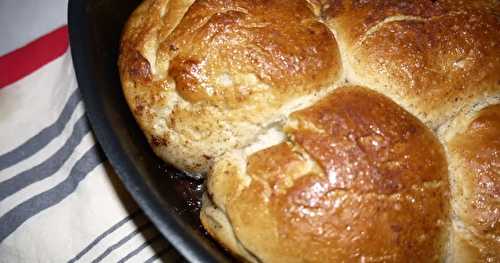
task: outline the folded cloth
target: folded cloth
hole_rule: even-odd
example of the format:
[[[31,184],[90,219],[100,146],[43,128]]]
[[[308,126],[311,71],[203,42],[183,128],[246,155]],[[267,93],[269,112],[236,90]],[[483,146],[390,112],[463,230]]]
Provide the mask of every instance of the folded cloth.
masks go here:
[[[99,148],[91,131],[85,113],[85,107],[78,89],[68,46],[68,33],[66,23],[67,0],[40,1],[36,0],[0,2],[0,73],[0,157],[0,262],[151,262],[155,261],[174,262],[184,260],[160,234],[127,193]],[[27,13],[32,14],[34,9],[38,15],[26,20]]]

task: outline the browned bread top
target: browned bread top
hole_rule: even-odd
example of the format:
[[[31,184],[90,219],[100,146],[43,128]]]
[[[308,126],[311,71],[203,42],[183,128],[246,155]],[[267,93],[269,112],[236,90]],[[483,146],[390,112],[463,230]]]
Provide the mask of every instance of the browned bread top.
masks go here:
[[[399,1],[385,0],[383,1],[326,1],[328,7],[324,13],[327,23],[335,32],[340,45],[348,77],[354,83],[361,84],[381,92],[397,101],[431,127],[435,128],[454,116],[461,110],[497,93],[500,86],[499,80],[500,64],[500,5],[498,1],[450,1],[410,0]]]
[[[290,119],[292,123],[287,129],[294,141],[301,145],[319,164],[330,178],[330,182],[334,188],[345,189],[352,189],[359,193],[370,193],[391,194],[411,188],[412,186],[443,179],[446,173],[446,162],[440,145],[432,133],[413,116],[393,102],[381,95],[367,89],[356,87],[336,89],[331,95],[305,110],[293,113]]]
[[[314,16],[305,1],[261,1],[229,0],[223,1],[208,0],[194,2],[176,29],[159,45],[158,60],[170,62],[168,73],[175,81],[177,92],[186,100],[193,103],[201,101],[213,103],[222,108],[243,107],[247,101],[260,97],[253,93],[264,93],[281,104],[281,99],[312,92],[334,81],[339,70],[339,61],[336,44],[333,34],[321,23]],[[253,85],[244,85],[251,76],[269,87],[263,90]]]

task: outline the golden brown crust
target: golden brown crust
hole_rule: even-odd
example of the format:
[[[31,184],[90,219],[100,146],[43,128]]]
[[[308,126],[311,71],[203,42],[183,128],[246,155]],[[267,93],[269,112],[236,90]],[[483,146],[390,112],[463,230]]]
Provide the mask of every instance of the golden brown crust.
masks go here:
[[[290,96],[296,93],[311,92],[319,88],[327,82],[334,80],[339,62],[335,50],[336,44],[330,31],[313,16],[305,1],[198,1],[193,4],[181,23],[171,35],[160,45],[159,56],[173,57],[170,68],[170,74],[176,80],[178,92],[188,101],[218,101],[223,107],[233,103],[241,107],[240,101],[246,100],[252,93],[260,91],[238,85],[220,85],[220,75],[225,74],[230,77],[246,74],[255,74],[256,78],[270,86],[270,92],[277,97]],[[176,46],[176,51],[171,51],[172,46]]]
[[[486,108],[477,113],[464,131],[456,135],[448,144],[450,160],[455,171],[453,181],[454,209],[459,221],[456,225],[458,245],[465,242],[467,251],[471,250],[478,258],[487,262],[496,262],[500,260],[500,142],[500,105],[494,105]]]
[[[332,22],[338,25],[338,29],[344,36],[343,40],[350,45],[354,45],[356,41],[360,38],[372,28],[387,18],[395,16],[409,16],[425,18],[429,18],[435,16],[443,15],[447,10],[440,1],[422,0],[388,0],[376,1],[370,0],[366,1],[350,0],[323,0],[323,10],[322,15],[327,21]]]
[[[146,0],[132,16],[124,32],[119,65],[125,94],[131,108],[135,115],[147,135],[161,138],[167,142],[159,147],[151,144],[161,157],[179,167],[190,171],[203,172],[207,170],[212,159],[230,149],[246,146],[271,123],[279,120],[284,114],[280,109],[302,97],[324,92],[340,77],[341,65],[334,35],[314,15],[306,1],[299,0],[287,1],[210,0],[188,1]]]
[[[350,87],[337,90],[330,96],[306,110],[294,113],[291,118],[297,120],[296,128],[290,128],[290,132],[296,142],[300,144],[325,170],[328,175],[333,177],[331,181],[332,186],[339,189],[351,189],[361,193],[373,192],[384,194],[392,194],[426,182],[441,180],[446,166],[446,161],[440,158],[443,153],[432,133],[411,115],[391,101],[381,95],[363,88]],[[433,162],[421,162],[431,158]]]
[[[497,13],[493,10],[498,9],[498,1],[491,3],[487,1],[426,1],[334,1],[331,8],[341,10],[327,16],[328,23],[336,33],[343,50],[343,54],[352,74],[347,78],[354,83],[359,83],[383,93],[396,101],[433,128],[437,127],[454,116],[459,110],[467,108],[488,96],[498,95],[500,87],[500,23]]]
[[[264,262],[322,262],[326,259],[336,262],[350,262],[364,260],[371,262],[403,262],[412,258],[432,262],[442,260],[448,215],[448,200],[447,165],[442,147],[430,131],[414,117],[384,96],[360,87],[340,88],[310,108],[294,113],[288,131],[291,135],[292,142],[283,143],[258,152],[249,157],[246,172],[236,169],[216,168],[209,178],[209,190],[217,205],[226,213],[240,242]],[[251,178],[250,183],[244,184],[244,176],[230,173],[244,173]],[[224,178],[231,184],[224,184]]]
[[[391,17],[404,20],[410,18],[428,19],[463,12],[478,12],[492,14],[500,14],[500,4],[495,0],[441,0],[437,1],[431,0],[315,0],[315,2],[321,6],[321,15],[324,19],[337,25],[335,28],[340,30],[345,36],[344,40],[350,45],[352,45],[372,28],[381,22]]]
[[[376,262],[407,262],[414,258],[420,258],[419,262],[439,262],[443,260],[444,236],[444,229],[447,223],[445,188],[441,186],[416,188],[396,195],[360,194],[331,189],[327,183],[311,176],[302,178],[290,189],[286,199],[276,200],[276,204],[272,205],[278,225],[281,247],[288,250],[284,253],[297,257],[301,257],[307,262],[325,262],[325,258],[338,262],[353,262],[357,261]]]

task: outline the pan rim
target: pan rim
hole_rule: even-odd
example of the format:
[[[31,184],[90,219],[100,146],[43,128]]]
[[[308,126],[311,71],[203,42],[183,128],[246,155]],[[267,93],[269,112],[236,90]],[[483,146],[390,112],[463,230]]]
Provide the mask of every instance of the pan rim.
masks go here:
[[[171,208],[161,203],[158,196],[149,191],[147,185],[137,169],[132,163],[113,131],[110,124],[105,115],[103,106],[96,91],[97,84],[94,75],[90,69],[91,64],[89,20],[86,10],[89,1],[81,0],[69,0],[68,7],[68,23],[71,54],[77,82],[85,104],[87,117],[97,141],[120,179],[139,206],[150,219],[164,237],[190,262],[228,262],[227,257],[220,251],[216,251],[200,240],[201,238],[194,233]]]

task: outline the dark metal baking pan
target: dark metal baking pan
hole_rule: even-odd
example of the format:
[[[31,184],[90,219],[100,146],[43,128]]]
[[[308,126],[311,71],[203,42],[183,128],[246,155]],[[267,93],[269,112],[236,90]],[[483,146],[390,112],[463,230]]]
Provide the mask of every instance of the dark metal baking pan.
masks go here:
[[[122,28],[129,15],[141,1],[137,0],[70,0],[68,14],[71,52],[79,86],[83,96],[89,120],[96,136],[110,162],[128,190],[159,230],[182,255],[191,262],[226,262],[233,261],[204,231],[198,219],[202,182],[178,175],[178,171],[167,165],[154,155],[127,106],[121,90],[117,65],[118,48]]]

